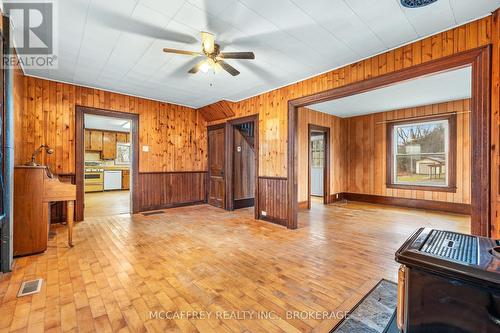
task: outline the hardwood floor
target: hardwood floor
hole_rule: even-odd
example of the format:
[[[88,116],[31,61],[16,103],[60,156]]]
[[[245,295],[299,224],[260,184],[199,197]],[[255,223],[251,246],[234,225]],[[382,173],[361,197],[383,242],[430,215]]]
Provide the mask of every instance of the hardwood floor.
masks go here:
[[[0,278],[0,331],[35,332],[39,331],[68,332],[112,331],[133,332],[177,331],[184,332],[327,332],[339,319],[331,318],[325,320],[316,318],[322,311],[348,311],[382,278],[395,280],[398,265],[394,261],[394,252],[418,226],[432,226],[461,231],[469,231],[469,217],[355,203],[328,205],[313,204],[313,210],[299,212],[300,229],[293,230],[253,219],[253,208],[228,212],[206,205],[170,209],[159,215],[122,215],[107,217],[92,217],[75,226],[74,248],[67,248],[65,227],[59,227],[44,254],[16,259],[14,271]],[[149,311],[209,311],[210,319],[201,319],[191,312],[191,318],[151,319]],[[43,277],[44,283],[39,294],[16,299],[21,281]],[[269,319],[255,318],[257,310],[268,315]],[[231,311],[255,311],[250,319],[250,312]],[[219,318],[222,313],[228,318]]]
[[[84,214],[86,218],[108,216],[123,214],[130,214],[130,191],[109,191],[107,192],[99,192],[85,193],[85,203]]]

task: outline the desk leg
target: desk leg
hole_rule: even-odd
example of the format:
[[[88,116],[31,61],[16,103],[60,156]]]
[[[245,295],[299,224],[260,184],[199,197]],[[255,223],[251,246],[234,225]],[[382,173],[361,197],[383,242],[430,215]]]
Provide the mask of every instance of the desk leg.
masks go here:
[[[71,248],[73,246],[72,239],[73,228],[74,212],[74,201],[67,201],[67,218],[68,238],[68,244]]]

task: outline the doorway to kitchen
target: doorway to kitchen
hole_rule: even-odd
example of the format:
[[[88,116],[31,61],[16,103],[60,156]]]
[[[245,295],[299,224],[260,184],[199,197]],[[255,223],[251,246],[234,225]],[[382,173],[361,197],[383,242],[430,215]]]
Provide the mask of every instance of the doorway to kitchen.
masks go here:
[[[105,110],[77,107],[76,173],[77,193],[77,201],[75,214],[77,220],[81,220],[85,217],[93,217],[110,216],[134,212],[133,205],[134,179],[137,179],[137,115]]]

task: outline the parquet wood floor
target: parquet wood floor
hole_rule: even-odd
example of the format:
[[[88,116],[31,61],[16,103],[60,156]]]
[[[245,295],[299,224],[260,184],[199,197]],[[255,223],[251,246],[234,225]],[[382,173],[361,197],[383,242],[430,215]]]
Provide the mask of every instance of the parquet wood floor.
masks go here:
[[[266,222],[254,220],[252,208],[228,212],[205,205],[172,209],[161,215],[93,217],[75,226],[74,248],[67,248],[65,227],[59,227],[44,254],[16,259],[14,272],[0,276],[0,332],[156,332],[167,331],[190,332],[326,332],[338,321],[334,318],[316,319],[303,314],[310,311],[316,317],[319,311],[347,311],[382,278],[395,280],[398,265],[394,262],[394,252],[418,226],[430,226],[468,232],[469,217],[355,203],[324,206],[315,204],[312,210],[299,212],[301,227],[293,232]],[[150,311],[207,311],[213,313],[209,319],[189,318],[158,319],[150,318]],[[41,293],[16,299],[21,281],[42,277],[44,281]],[[267,319],[243,318],[242,312],[237,319],[233,311],[261,311],[272,318]],[[302,311],[299,318],[289,318],[295,313],[286,311]],[[227,318],[220,318],[221,314],[227,314]]]

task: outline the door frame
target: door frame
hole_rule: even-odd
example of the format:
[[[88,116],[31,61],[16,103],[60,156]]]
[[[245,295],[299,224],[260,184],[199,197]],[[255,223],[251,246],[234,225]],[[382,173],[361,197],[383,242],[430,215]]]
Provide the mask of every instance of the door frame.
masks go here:
[[[250,122],[254,122],[254,132],[255,136],[254,140],[254,161],[255,165],[254,186],[254,214],[256,219],[258,219],[258,185],[259,163],[259,114],[238,118],[227,121],[225,127],[225,140],[227,144],[225,152],[225,172],[226,176],[225,180],[226,198],[226,210],[230,211],[234,210],[234,195],[233,172],[233,165],[234,161],[233,157],[234,139],[234,127],[237,125]]]
[[[139,186],[139,115],[131,113],[102,109],[76,105],[75,140],[75,174],[76,192],[75,215],[75,221],[84,221],[84,156],[85,152],[84,123],[84,114],[90,114],[125,119],[131,121],[131,138],[132,156],[131,165],[132,169],[130,173],[132,178],[130,190],[131,194],[131,206],[132,214],[139,213],[139,197],[140,193],[138,192]]]
[[[312,131],[322,132],[325,144],[324,151],[323,181],[323,204],[330,204],[330,128],[309,123],[308,126],[308,201],[308,209],[311,209],[311,164],[312,158],[311,143]]]
[[[226,171],[226,162],[227,158],[226,147],[227,147],[226,140],[226,134],[227,132],[225,123],[207,126],[207,175],[206,184],[207,182],[206,191],[206,200],[207,204],[209,203],[210,183],[210,174],[211,176],[210,165],[211,160],[209,134],[210,130],[224,129],[224,160],[225,158],[224,165],[224,191],[226,192],[226,185],[227,181],[226,179],[227,175]],[[222,209],[226,209],[226,199],[228,193],[224,193],[224,197],[222,201],[223,205]]]
[[[471,174],[471,234],[489,237],[491,233],[491,208],[490,195],[491,183],[490,147],[491,123],[490,119],[491,103],[491,44],[478,48],[433,60],[385,74],[306,96],[288,101],[288,139],[287,180],[288,204],[287,227],[295,230],[298,226],[298,149],[297,145],[298,125],[298,109],[309,105],[341,98],[389,86],[409,80],[455,69],[471,66],[472,70],[471,134],[472,146],[471,170],[475,170]]]

